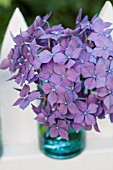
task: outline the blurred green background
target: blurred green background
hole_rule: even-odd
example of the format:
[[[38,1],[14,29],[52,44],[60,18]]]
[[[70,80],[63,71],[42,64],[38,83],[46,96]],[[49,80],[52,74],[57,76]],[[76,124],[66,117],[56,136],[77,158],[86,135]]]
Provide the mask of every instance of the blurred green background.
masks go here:
[[[98,13],[105,2],[105,0],[92,0],[94,1],[88,0],[0,0],[0,47],[2,42],[2,41],[7,25],[12,14],[15,8],[18,6],[22,12],[29,26],[31,24],[37,15],[43,16],[47,13],[51,11],[52,11],[52,16],[50,20],[50,23],[51,25],[61,23],[66,27],[74,28],[75,20],[75,18],[77,14],[80,7],[83,9],[83,15],[84,15],[88,14],[90,18],[95,14]],[[110,1],[113,3],[113,0]]]

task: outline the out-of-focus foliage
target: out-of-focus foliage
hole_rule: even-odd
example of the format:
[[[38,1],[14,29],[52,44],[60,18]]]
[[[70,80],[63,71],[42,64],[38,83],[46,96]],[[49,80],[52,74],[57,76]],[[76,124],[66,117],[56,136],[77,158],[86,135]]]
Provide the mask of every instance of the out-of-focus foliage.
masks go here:
[[[91,17],[95,14],[99,12],[105,1],[106,0],[92,0],[94,1],[88,0],[0,0],[0,44],[1,44],[8,22],[15,8],[18,6],[22,12],[29,26],[31,24],[37,15],[39,15],[43,16],[47,13],[51,11],[52,12],[52,16],[50,20],[51,25],[61,23],[63,24],[63,26],[74,28],[75,20],[75,18],[79,9],[79,8],[83,8],[83,15],[84,15],[88,14],[90,18]]]
[[[0,0],[0,5],[6,6],[10,6],[11,2],[11,0]]]

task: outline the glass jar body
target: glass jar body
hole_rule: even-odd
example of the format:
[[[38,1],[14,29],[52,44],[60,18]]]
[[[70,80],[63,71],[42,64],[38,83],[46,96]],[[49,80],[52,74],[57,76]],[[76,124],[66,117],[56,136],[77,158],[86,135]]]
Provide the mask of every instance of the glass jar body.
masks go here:
[[[71,158],[78,155],[79,154],[84,150],[86,142],[86,137],[85,130],[83,129],[78,133],[72,128],[69,129],[69,140],[65,140],[63,139],[59,136],[55,138],[51,138],[49,134],[49,130],[46,134],[46,129],[44,125],[39,124],[38,132],[39,136],[39,146],[41,151],[46,155],[53,158],[60,159],[66,159]]]

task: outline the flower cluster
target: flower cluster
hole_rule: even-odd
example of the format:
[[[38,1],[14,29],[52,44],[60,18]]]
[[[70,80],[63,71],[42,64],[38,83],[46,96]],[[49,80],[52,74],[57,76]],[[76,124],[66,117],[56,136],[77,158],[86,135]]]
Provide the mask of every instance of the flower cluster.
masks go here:
[[[83,128],[90,131],[93,127],[97,131],[99,131],[97,120],[102,119],[109,115],[112,123],[113,121],[113,50],[113,42],[111,36],[112,29],[110,27],[112,23],[105,22],[97,16],[94,16],[90,22],[86,16],[82,19],[82,12],[81,8],[76,19],[76,24],[74,29],[67,28],[63,28],[62,25],[56,25],[51,28],[48,22],[50,15],[49,13],[44,17],[37,16],[32,25],[25,31],[20,30],[20,34],[15,37],[11,34],[15,44],[14,48],[11,49],[7,59],[3,60],[0,66],[1,69],[6,69],[8,68],[13,75],[9,80],[13,80],[20,85],[21,89],[17,89],[20,93],[20,98],[13,105],[19,105],[20,109],[25,109],[34,100],[40,100],[40,103],[38,107],[32,104],[32,109],[37,115],[35,119],[48,128],[50,128],[50,137],[56,137],[59,135],[64,139],[68,140],[68,127],[74,128],[78,132]],[[30,84],[34,83],[37,84],[35,91],[30,91]]]

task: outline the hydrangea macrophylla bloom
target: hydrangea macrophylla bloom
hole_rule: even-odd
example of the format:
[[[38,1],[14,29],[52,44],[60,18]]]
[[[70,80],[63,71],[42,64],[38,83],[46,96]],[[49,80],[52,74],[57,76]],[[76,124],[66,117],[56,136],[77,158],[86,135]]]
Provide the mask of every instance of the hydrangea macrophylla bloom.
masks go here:
[[[87,25],[88,18],[87,14],[82,20],[82,9],[80,9],[78,14],[76,18],[76,30],[77,32],[81,32],[82,28],[81,30],[82,24],[85,25],[83,24]]]
[[[59,135],[64,139],[68,140],[68,127],[66,123],[66,121],[62,120],[58,120],[57,124],[53,125],[53,126],[50,130],[50,136],[53,137],[57,137]]]
[[[113,58],[111,57],[109,57],[109,61],[108,59],[105,64],[106,66],[107,75],[110,77],[112,77],[113,75]]]
[[[81,101],[77,103],[78,109],[80,110],[76,110],[76,114],[74,120],[75,123],[80,123],[81,124],[85,123],[87,125],[92,125],[96,123],[95,114],[97,110],[98,105],[94,104],[89,104],[89,105],[86,103]]]
[[[76,24],[79,24],[81,22],[82,16],[82,8],[80,8],[78,14],[76,18]]]
[[[91,27],[93,22],[97,16],[95,14],[94,17],[90,20],[92,21],[88,21],[88,16],[85,16],[81,22],[80,25],[80,33],[78,34],[82,35],[80,34],[84,35],[82,34],[88,31],[92,31],[92,27]]]
[[[42,87],[43,90],[45,94],[50,94],[48,96],[48,100],[51,106],[53,106],[53,104],[57,103],[59,93],[61,93],[65,92],[65,88],[62,86],[56,85],[52,83],[45,83]]]
[[[29,41],[30,37],[29,33],[25,32],[22,32],[20,29],[20,34],[15,37],[14,37],[12,33],[11,32],[11,36],[13,40],[16,44],[18,46],[26,46],[27,42]]]
[[[1,62],[0,67],[0,69],[7,69],[8,68],[10,64],[10,60],[6,59],[5,59]]]
[[[103,101],[105,105],[107,108],[107,109],[111,109],[110,108],[113,104],[113,78],[112,78],[109,84],[105,87],[97,89],[97,94],[98,96],[103,98]]]
[[[45,125],[48,126],[49,124],[49,122],[48,121],[51,110],[50,111],[50,106],[48,105],[45,110],[43,109],[40,110],[42,111],[38,113],[36,118],[34,118],[40,122],[40,123]]]
[[[59,105],[58,104],[53,106],[52,105],[51,110],[52,110],[51,115],[50,115],[48,120],[51,127],[53,125],[57,122],[58,119],[65,119],[65,115],[59,112]]]
[[[91,103],[98,105],[97,112],[96,110],[95,116],[96,116],[100,119],[101,119],[105,118],[105,114],[106,108],[104,104],[102,99],[100,98],[97,97],[99,96],[92,94],[91,93],[88,97],[87,102],[89,104],[93,104]]]
[[[101,35],[105,35],[106,36],[110,34],[112,30],[113,29],[105,29],[108,28],[111,26],[111,23],[107,22],[102,22],[104,21],[100,18],[95,18],[92,23],[91,27],[94,32],[92,32],[88,38],[88,39],[93,41],[96,40],[97,37]]]
[[[106,83],[109,84],[109,81],[110,83],[112,76],[113,78],[113,58],[110,56],[108,59],[108,60],[101,59],[101,62],[104,63],[102,64],[106,66]]]
[[[50,61],[50,62],[44,65],[42,65],[42,70],[38,75],[39,78],[43,80],[48,80],[53,73],[54,66],[54,62],[52,61]]]
[[[83,64],[89,61],[90,59],[90,54],[85,51],[82,50],[82,51],[79,57],[77,62],[76,63],[74,67],[76,71],[80,74],[82,74],[82,70]]]
[[[78,97],[77,93],[80,92],[81,88],[81,83],[79,82],[75,83],[77,84],[71,83],[70,82],[68,87],[66,83],[66,88],[64,83],[64,85],[63,85],[66,89],[66,91],[69,95],[71,99],[71,100],[75,101]]]
[[[11,33],[15,45],[10,51],[7,58],[2,61],[0,65],[0,69],[8,69],[13,74],[9,81],[14,79],[17,84],[23,88],[17,89],[20,93],[20,97],[13,105],[18,105],[21,109],[25,109],[30,104],[32,105],[32,109],[38,115],[35,119],[46,126],[50,131],[51,137],[56,137],[59,135],[68,141],[68,128],[74,128],[78,132],[83,128],[90,131],[93,127],[98,133],[99,131],[97,119],[104,119],[107,114],[110,118],[111,122],[113,122],[113,75],[113,41],[110,34],[112,30],[110,27],[112,23],[105,22],[96,15],[89,21],[86,15],[82,20],[82,12],[81,8],[76,19],[75,29],[65,28],[60,24],[50,27],[48,20],[51,14],[48,14],[44,17],[37,16],[32,25],[25,31],[20,30],[20,33],[14,37]],[[30,91],[30,85],[34,83],[37,85],[35,91]],[[31,103],[35,100],[40,100],[38,108]]]
[[[83,129],[83,126],[80,124],[76,123],[72,123],[72,127],[74,128],[77,133],[82,129]]]
[[[98,126],[97,122],[93,125],[86,125],[85,124],[84,129],[88,131],[92,130],[93,126],[96,132],[100,132],[100,130]]]
[[[60,42],[62,52],[65,53],[65,49],[67,48],[69,44],[69,40],[65,38],[61,40],[61,44]]]
[[[76,106],[74,102],[70,97],[68,93],[65,92],[64,94],[60,94],[58,99],[58,103],[60,103],[59,110],[59,112],[63,114],[67,114],[68,112],[68,111],[73,114],[75,113],[77,107]]]
[[[93,55],[96,57],[101,57],[105,59],[106,59],[111,55],[113,55],[113,50],[112,52],[113,48],[113,41],[109,38],[104,36],[100,36],[95,40],[95,44],[96,46],[93,51]]]
[[[51,58],[52,60],[52,56],[51,52],[47,51],[49,50],[45,50],[43,51],[39,54],[38,54],[40,62],[42,63],[46,63],[50,62]]]
[[[56,25],[49,29],[47,29],[46,34],[40,37],[40,39],[52,39],[56,41],[58,41],[61,37],[65,37],[65,34],[63,34],[64,30],[64,29],[61,24],[57,25]]]
[[[47,25],[47,20],[48,20],[51,14],[50,12],[49,14],[47,14],[42,18],[39,16],[37,16],[33,24],[34,25],[34,29],[36,29],[36,30],[40,27],[44,27],[45,25],[46,23]]]
[[[70,40],[69,46],[65,49],[65,53],[67,60],[65,61],[68,61],[66,65],[66,69],[67,67],[68,69],[72,67],[76,62],[75,58],[76,59],[80,57],[79,56],[82,50],[82,48],[77,48],[77,43],[76,46],[71,43],[73,43],[73,39],[71,42]]]
[[[92,89],[96,87],[96,88],[103,87],[105,86],[106,80],[105,75],[106,77],[106,69],[102,62],[100,61],[102,60],[99,60],[96,65],[96,66],[92,63],[90,63],[88,62],[83,65],[82,72],[84,78],[86,78],[85,82],[84,80],[84,84],[86,88],[87,89]]]
[[[67,83],[68,85],[68,81],[73,82],[74,82],[78,79],[78,75],[77,74],[73,68],[67,69],[66,69],[65,65],[59,66],[61,65],[55,65],[54,68],[55,75],[54,73],[51,77],[51,81],[57,84],[59,84],[61,81]]]
[[[21,90],[20,91],[20,98],[18,99],[17,100],[13,105],[14,106],[19,105],[20,108],[24,110],[30,103],[31,102],[34,100],[39,98],[40,96],[40,94],[36,91],[34,91],[30,92],[30,87],[29,86],[25,84]]]
[[[52,57],[55,63],[64,64],[65,62],[65,56],[61,51],[60,53],[61,47],[58,43],[57,45],[52,48],[52,54],[50,51],[46,50],[43,51],[39,54],[38,54],[40,62],[43,63],[49,63],[47,62],[51,61]]]
[[[65,55],[61,56],[62,55],[55,56],[54,61],[59,64],[65,64],[66,62],[66,68],[68,68],[68,69],[72,67],[76,62],[76,59],[80,57],[79,56],[82,50],[83,49],[79,47],[81,46],[77,44],[79,44],[76,39],[72,39],[68,44],[67,46],[67,44],[68,43],[64,41],[64,42],[62,40],[61,44],[62,43],[61,45],[65,47],[66,47],[64,51]],[[65,43],[67,43],[66,44],[62,44]]]
[[[58,44],[52,48],[52,53],[54,62],[62,65],[63,64],[67,61],[66,60],[65,58],[66,58],[64,54],[63,54],[61,50],[61,46]]]

